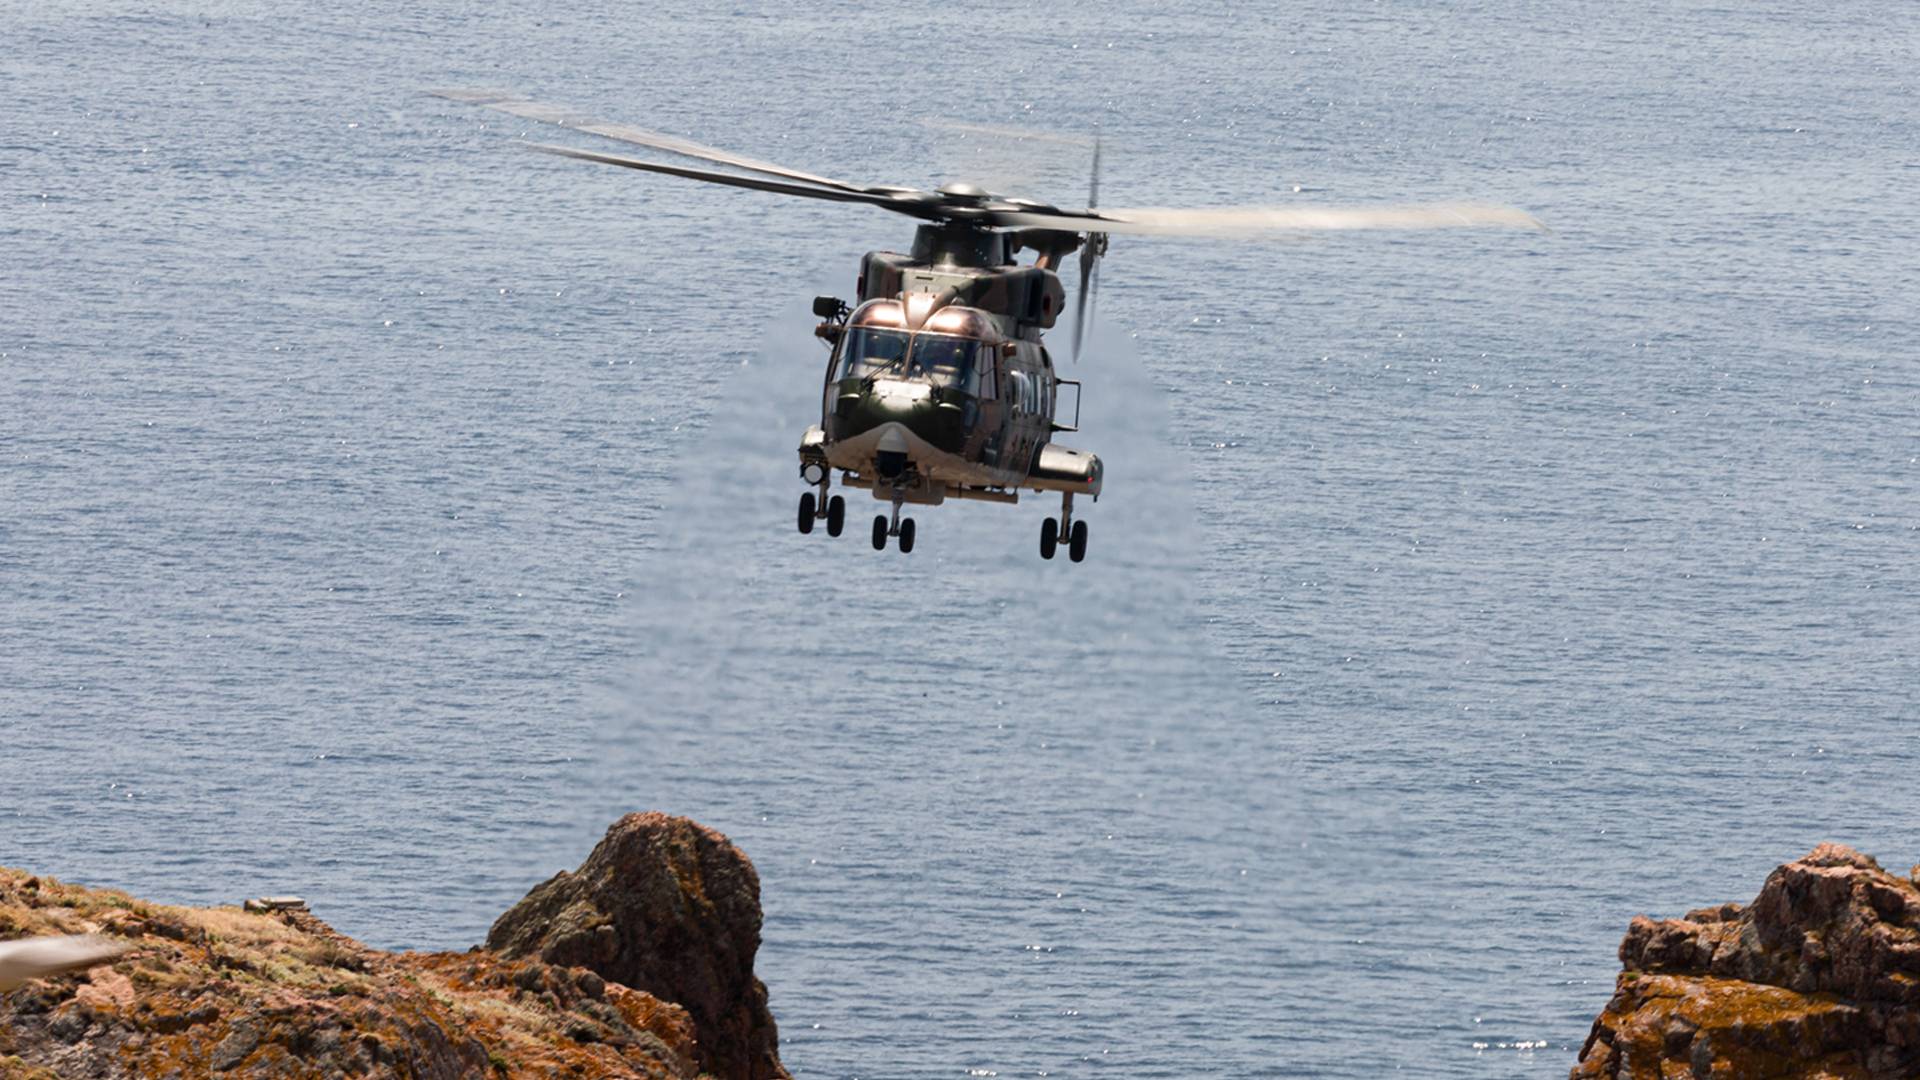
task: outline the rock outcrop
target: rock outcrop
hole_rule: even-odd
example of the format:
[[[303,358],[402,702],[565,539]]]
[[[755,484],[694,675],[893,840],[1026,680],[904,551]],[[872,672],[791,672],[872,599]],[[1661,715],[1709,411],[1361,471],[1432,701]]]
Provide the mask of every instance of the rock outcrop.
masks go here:
[[[679,1007],[581,970],[499,958],[487,953],[393,954],[364,947],[302,910],[259,915],[232,908],[194,909],[147,904],[122,893],[89,889],[0,869],[0,936],[87,932],[126,939],[138,949],[127,958],[80,975],[38,980],[0,998],[0,1077],[423,1077],[612,1076],[689,1080],[694,1076],[692,1020]]]
[[[541,885],[494,928],[505,952],[389,953],[362,946],[303,910],[252,911],[171,907],[0,868],[0,939],[87,932],[126,939],[135,951],[92,972],[36,980],[0,996],[0,1080],[66,1078],[415,1078],[441,1080],[569,1077],[743,1080],[782,1076],[764,987],[751,975],[760,922],[757,879],[749,862],[724,838],[683,819],[635,815],[620,821],[580,871]],[[547,931],[541,903],[565,897]],[[594,964],[548,959],[546,953],[592,959]]]
[[[752,970],[761,930],[758,875],[748,857],[722,835],[685,819],[655,813],[629,815],[616,822],[577,871],[559,874],[539,886],[493,925],[486,947],[505,958],[535,958],[548,964],[593,971],[606,979],[679,1004],[691,1015],[696,1037],[695,1061],[702,1071],[731,1080],[784,1080],[788,1075],[777,1058],[777,1028],[767,1006],[767,991]]]
[[[1841,845],[1823,844],[1805,857],[1775,869],[1753,903],[1696,910],[1675,921],[1635,917],[1619,950],[1623,968],[1614,993],[1583,1047],[1573,1080],[1665,1080],[1671,1078],[1890,1080],[1920,1076],[1920,890],[1914,877],[1898,877],[1883,870],[1873,859]]]

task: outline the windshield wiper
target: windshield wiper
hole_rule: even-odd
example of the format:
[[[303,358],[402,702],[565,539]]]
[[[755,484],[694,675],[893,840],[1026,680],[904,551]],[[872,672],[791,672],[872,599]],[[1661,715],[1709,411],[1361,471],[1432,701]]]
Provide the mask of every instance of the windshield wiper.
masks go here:
[[[905,362],[912,353],[915,342],[915,335],[910,335],[906,344],[898,356],[888,360],[880,366],[869,371],[863,378],[862,382],[864,391],[870,392],[876,380],[884,373]]]

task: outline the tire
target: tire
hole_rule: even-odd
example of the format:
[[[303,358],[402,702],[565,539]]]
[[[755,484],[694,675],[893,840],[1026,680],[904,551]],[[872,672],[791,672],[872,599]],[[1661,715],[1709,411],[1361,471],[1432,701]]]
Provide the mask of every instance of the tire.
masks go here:
[[[840,536],[843,530],[845,518],[845,502],[841,496],[835,495],[830,498],[827,504],[827,531],[829,536],[836,537]]]
[[[1088,527],[1085,521],[1078,521],[1073,524],[1069,546],[1070,561],[1078,563],[1084,560],[1086,553],[1088,538]]]
[[[913,549],[915,537],[915,524],[913,519],[907,518],[901,522],[898,539],[898,549],[903,554],[910,553]]]
[[[814,527],[816,511],[816,498],[814,492],[808,491],[800,497],[798,512],[798,529],[801,534],[810,534]]]
[[[875,550],[884,550],[886,546],[889,525],[888,518],[884,515],[875,516],[872,532],[872,544]]]
[[[1041,528],[1040,551],[1043,559],[1051,560],[1055,556],[1058,540],[1058,524],[1056,520],[1050,517],[1044,520]]]

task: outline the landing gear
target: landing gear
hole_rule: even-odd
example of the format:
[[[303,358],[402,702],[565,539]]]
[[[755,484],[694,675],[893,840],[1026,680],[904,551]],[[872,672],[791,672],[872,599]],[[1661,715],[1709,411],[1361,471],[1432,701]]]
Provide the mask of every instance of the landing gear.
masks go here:
[[[840,495],[828,496],[829,477],[822,471],[817,492],[807,491],[800,497],[797,518],[798,531],[803,534],[810,534],[818,520],[825,518],[828,536],[837,537],[843,532],[845,518],[845,501]]]
[[[888,536],[897,536],[899,549],[902,554],[910,553],[913,549],[915,538],[915,523],[911,518],[901,519],[900,512],[904,499],[897,492],[893,503],[891,519],[886,515],[876,515],[873,522],[872,539],[873,547],[877,550],[884,550]]]
[[[1043,521],[1041,530],[1040,549],[1043,559],[1053,559],[1061,539],[1067,540],[1071,562],[1079,563],[1085,559],[1088,540],[1088,525],[1083,521],[1074,521],[1072,517],[1072,493],[1063,493],[1063,505],[1059,520],[1049,518]]]

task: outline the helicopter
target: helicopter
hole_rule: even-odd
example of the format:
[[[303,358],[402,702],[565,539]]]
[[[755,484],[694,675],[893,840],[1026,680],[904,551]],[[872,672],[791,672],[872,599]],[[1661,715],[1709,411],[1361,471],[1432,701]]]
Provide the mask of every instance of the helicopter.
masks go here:
[[[1079,359],[1090,297],[1098,290],[1097,269],[1114,234],[1247,239],[1326,231],[1480,226],[1545,228],[1529,214],[1510,207],[1468,203],[1343,207],[1325,206],[1099,210],[1100,142],[1094,139],[1088,207],[1068,209],[955,181],[933,190],[849,182],[770,163],[666,134],[580,115],[562,107],[492,90],[439,89],[435,96],[730,169],[695,167],[566,146],[529,142],[533,150],[575,159],[776,194],[877,207],[919,220],[909,252],[869,251],[862,259],[851,302],[829,295],[814,299],[815,335],[829,347],[819,423],[806,428],[799,444],[798,532],[808,535],[822,522],[829,537],[843,533],[847,503],[831,486],[866,491],[892,509],[873,518],[872,546],[882,551],[893,538],[902,554],[913,551],[917,527],[904,506],[937,506],[951,498],[1017,504],[1022,492],[1060,495],[1060,515],[1042,520],[1039,553],[1051,561],[1062,544],[1075,564],[1087,557],[1089,525],[1074,516],[1074,497],[1100,498],[1105,468],[1097,455],[1060,444],[1053,435],[1078,432],[1082,381],[1061,376],[1043,339],[1064,313],[1066,296],[1059,273],[1067,256],[1078,255],[1071,357]],[[1073,389],[1073,418],[1068,422],[1060,396]]]

